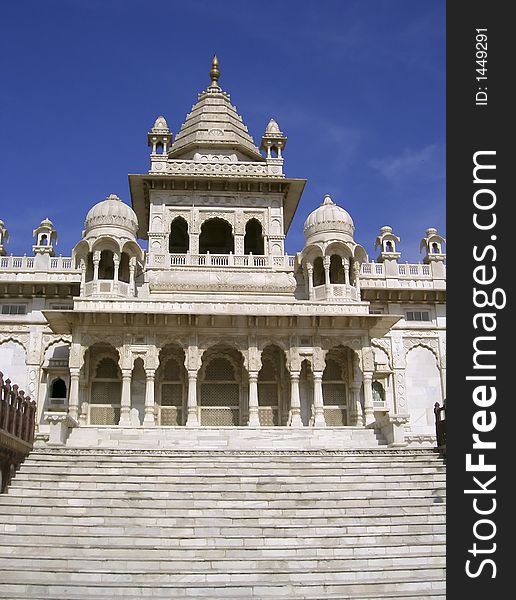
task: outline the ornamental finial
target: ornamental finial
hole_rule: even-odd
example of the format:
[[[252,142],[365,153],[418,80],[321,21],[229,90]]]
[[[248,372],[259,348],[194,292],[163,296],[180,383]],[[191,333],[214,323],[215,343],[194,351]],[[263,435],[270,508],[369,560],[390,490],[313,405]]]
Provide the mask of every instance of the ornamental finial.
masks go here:
[[[219,87],[217,83],[220,75],[220,71],[218,65],[218,59],[216,55],[215,54],[212,60],[212,66],[210,72],[211,82],[211,86],[214,87]]]

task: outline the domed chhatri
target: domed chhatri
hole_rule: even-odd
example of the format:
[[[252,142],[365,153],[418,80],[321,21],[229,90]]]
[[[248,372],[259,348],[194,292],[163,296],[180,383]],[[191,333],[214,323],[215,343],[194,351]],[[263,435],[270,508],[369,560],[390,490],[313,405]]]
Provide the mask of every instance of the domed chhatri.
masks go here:
[[[135,212],[115,194],[110,194],[107,198],[93,206],[87,214],[85,221],[85,235],[95,228],[104,227],[114,227],[123,229],[127,231],[135,238],[138,228],[138,221]]]
[[[329,234],[344,238],[349,241],[353,241],[354,231],[354,223],[349,213],[344,209],[334,203],[331,197],[327,194],[319,207],[309,214],[304,224],[304,234],[307,243],[321,236],[325,237]]]

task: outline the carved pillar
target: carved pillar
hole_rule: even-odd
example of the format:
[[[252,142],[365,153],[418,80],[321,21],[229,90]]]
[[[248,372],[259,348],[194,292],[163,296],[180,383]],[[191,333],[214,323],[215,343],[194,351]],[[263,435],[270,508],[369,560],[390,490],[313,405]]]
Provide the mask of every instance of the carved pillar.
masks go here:
[[[354,285],[356,289],[357,300],[360,301],[361,297],[360,284],[360,265],[356,259],[353,263],[354,277]]]
[[[86,263],[83,257],[80,261],[81,280],[80,289],[80,295],[82,296],[84,295],[86,279]]]
[[[343,266],[344,272],[345,284],[348,288],[350,285],[350,274],[349,270],[350,262],[348,258],[343,258]]]
[[[80,368],[74,367],[70,367],[70,382],[69,405],[69,414],[76,422],[78,418],[79,406],[79,390]]]
[[[79,393],[81,410],[80,411],[79,423],[82,425],[87,425],[89,405],[88,398],[88,392],[87,387],[88,383],[85,379],[81,379],[79,385]]]
[[[155,426],[155,376],[156,370],[151,368],[146,368],[145,371],[146,375],[146,379],[144,417],[143,423],[144,427],[151,427]]]
[[[249,409],[248,426],[253,427],[260,427],[259,415],[258,392],[258,386],[257,382],[258,378],[258,371],[250,371],[249,374]]]
[[[130,426],[131,424],[130,412],[131,408],[131,391],[132,369],[122,369],[122,381],[121,404],[119,426]]]
[[[135,275],[136,263],[136,259],[135,257],[131,257],[129,261],[129,292],[131,296],[135,296],[136,295],[135,288]]]
[[[114,272],[113,279],[113,293],[117,293],[119,288],[118,283],[119,277],[120,255],[119,253],[113,253]]]
[[[373,372],[363,372],[364,396],[364,417],[366,426],[374,422],[374,410],[372,388],[372,384]]]
[[[322,381],[323,371],[318,371],[313,373],[314,389],[313,403],[314,401],[314,421],[313,423],[315,427],[323,427],[326,425],[325,421],[324,412],[323,393],[322,386]]]
[[[324,256],[323,260],[323,264],[325,276],[325,294],[326,298],[330,297],[331,293],[330,274],[330,257],[328,256]]]
[[[289,425],[292,427],[302,427],[303,425],[301,417],[300,390],[299,391],[300,371],[291,371],[290,375],[291,381],[291,402],[289,418]]]
[[[92,258],[93,264],[93,291],[95,294],[98,290],[99,267],[100,259],[101,254],[100,251],[95,251]]]
[[[308,263],[306,264],[307,278],[307,295],[309,300],[313,300],[313,268],[312,264]]]
[[[405,369],[406,365],[405,352],[402,335],[395,333],[391,337],[393,362],[393,381],[394,405],[394,410],[395,414],[406,414],[407,412]]]
[[[199,426],[197,399],[197,370],[188,370],[188,384],[187,407],[187,415],[186,426],[191,427]]]
[[[350,387],[351,396],[350,417],[350,425],[359,426],[363,426],[364,423],[361,404],[360,399],[360,394],[361,384],[354,382]]]

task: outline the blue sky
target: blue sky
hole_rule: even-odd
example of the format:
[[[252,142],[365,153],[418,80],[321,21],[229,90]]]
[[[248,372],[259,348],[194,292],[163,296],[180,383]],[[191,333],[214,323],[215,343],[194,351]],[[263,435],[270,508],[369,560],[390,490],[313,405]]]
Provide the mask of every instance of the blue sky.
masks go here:
[[[158,114],[164,114],[173,133],[177,132],[200,91],[208,85],[211,57],[215,51],[220,59],[221,85],[228,92],[258,145],[269,118],[274,117],[289,139],[285,153],[286,176],[309,179],[286,242],[287,252],[293,253],[303,248],[302,222],[327,193],[355,219],[355,238],[375,259],[374,240],[382,225],[390,225],[401,238],[402,261],[420,261],[419,242],[430,225],[445,233],[445,0],[322,0],[318,2],[225,0],[220,1],[72,0],[14,0],[2,3],[0,15],[0,166],[2,177],[0,214],[11,234],[8,253],[31,254],[32,230],[47,215],[54,223],[59,233],[58,253],[66,255],[80,238],[87,209],[113,192],[130,203],[127,173],[146,173],[149,164],[146,134]]]

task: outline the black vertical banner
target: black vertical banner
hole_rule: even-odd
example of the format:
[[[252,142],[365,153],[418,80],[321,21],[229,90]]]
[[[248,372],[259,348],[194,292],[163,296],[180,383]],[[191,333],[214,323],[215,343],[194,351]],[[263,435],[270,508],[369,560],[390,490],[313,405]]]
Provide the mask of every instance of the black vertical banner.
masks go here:
[[[514,79],[516,51],[513,19],[509,16],[510,2],[447,0],[447,255],[448,259],[447,464],[448,511],[447,518],[447,597],[471,600],[512,597],[514,567],[511,529],[515,518],[516,495],[511,485],[516,479],[516,469],[512,466],[516,433],[514,427],[516,376],[514,344],[516,328],[512,321],[514,302],[508,286],[516,274],[516,198],[508,183],[516,177],[515,152],[513,146],[516,102],[510,97]]]

